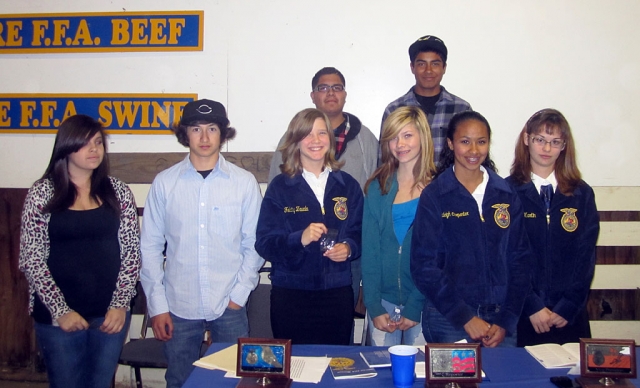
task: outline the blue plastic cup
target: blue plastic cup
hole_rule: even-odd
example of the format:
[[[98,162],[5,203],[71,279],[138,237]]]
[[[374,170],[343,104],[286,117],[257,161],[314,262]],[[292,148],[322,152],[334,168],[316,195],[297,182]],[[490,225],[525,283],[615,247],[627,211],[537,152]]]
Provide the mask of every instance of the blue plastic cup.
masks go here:
[[[401,388],[410,387],[413,385],[415,378],[415,360],[418,349],[412,346],[404,345],[398,345],[388,348],[391,358],[391,363],[393,383],[396,388]]]

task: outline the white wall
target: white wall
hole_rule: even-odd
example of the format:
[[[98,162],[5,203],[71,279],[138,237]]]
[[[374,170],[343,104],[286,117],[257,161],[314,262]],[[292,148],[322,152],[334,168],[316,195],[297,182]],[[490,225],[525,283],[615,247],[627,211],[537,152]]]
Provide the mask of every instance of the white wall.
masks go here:
[[[640,2],[633,0],[606,2],[593,0],[479,1],[454,0],[445,2],[420,0],[386,1],[326,0],[322,2],[283,0],[262,1],[156,0],[68,0],[64,2],[0,1],[0,13],[89,12],[201,9],[205,11],[204,51],[183,53],[17,54],[0,56],[0,93],[194,93],[226,104],[232,124],[238,129],[238,137],[228,144],[229,151],[272,151],[292,116],[300,109],[312,105],[309,97],[311,76],[323,66],[336,66],[347,77],[347,110],[359,116],[377,135],[384,106],[408,90],[414,81],[409,69],[408,46],[421,35],[432,34],[443,38],[449,49],[448,68],[442,84],[487,117],[494,130],[492,153],[502,175],[507,175],[516,135],[531,114],[544,107],[557,107],[569,118],[577,141],[580,167],[586,180],[593,185],[640,185],[640,174],[628,174],[639,169],[640,159],[634,155],[639,139],[640,110],[635,106],[640,100],[640,55],[636,16],[640,14]],[[43,173],[51,153],[53,135],[0,134],[0,187],[27,187]],[[113,135],[110,142],[111,152],[156,152],[184,150],[171,136]]]
[[[346,109],[355,114],[377,134],[384,106],[408,90],[414,81],[409,69],[408,46],[421,35],[432,34],[442,38],[449,48],[448,68],[442,84],[450,91],[463,98],[487,117],[494,130],[492,153],[503,176],[507,175],[517,134],[530,115],[544,107],[560,108],[572,125],[578,147],[579,163],[586,180],[594,186],[640,185],[640,159],[635,155],[639,140],[640,108],[640,51],[637,47],[640,4],[637,0],[600,1],[592,0],[543,0],[447,1],[415,0],[389,1],[327,0],[320,2],[285,0],[183,0],[179,2],[166,0],[68,0],[61,2],[30,0],[15,1],[1,0],[0,13],[107,12],[166,10],[205,10],[204,52],[181,53],[27,54],[0,55],[0,93],[196,93],[201,97],[219,100],[227,106],[232,125],[238,129],[238,137],[227,146],[229,151],[272,151],[294,113],[312,104],[309,97],[311,76],[323,66],[336,66],[347,78],[348,101]],[[27,187],[43,173],[51,153],[54,135],[0,134],[0,187]],[[183,150],[172,136],[112,135],[110,142],[110,152],[158,152]],[[150,379],[161,386],[162,373],[150,372]]]

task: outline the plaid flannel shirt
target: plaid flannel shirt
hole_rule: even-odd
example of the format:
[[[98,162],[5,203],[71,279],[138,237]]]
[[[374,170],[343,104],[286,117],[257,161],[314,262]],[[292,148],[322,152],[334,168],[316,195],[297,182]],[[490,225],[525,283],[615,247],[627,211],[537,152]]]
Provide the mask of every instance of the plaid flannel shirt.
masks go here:
[[[471,110],[470,104],[464,100],[448,92],[441,85],[441,95],[439,99],[436,103],[436,113],[432,116],[427,115],[434,145],[434,156],[436,164],[438,164],[440,153],[446,142],[446,133],[449,122],[454,114],[463,111]],[[407,93],[389,104],[386,108],[383,115],[382,122],[383,124],[389,114],[398,108],[404,106],[416,106],[421,107],[414,93],[414,86]],[[381,124],[380,137],[382,137],[382,126]]]

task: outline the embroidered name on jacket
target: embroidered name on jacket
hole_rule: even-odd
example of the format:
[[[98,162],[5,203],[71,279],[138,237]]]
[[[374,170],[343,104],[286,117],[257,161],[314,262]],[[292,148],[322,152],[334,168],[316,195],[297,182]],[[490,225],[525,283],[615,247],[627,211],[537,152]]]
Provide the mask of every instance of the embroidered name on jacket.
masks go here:
[[[442,212],[442,218],[446,218],[447,219],[451,217],[460,218],[469,216],[469,211],[457,212],[452,211]]]
[[[342,221],[346,219],[348,215],[348,211],[347,204],[346,205],[347,198],[345,197],[334,197],[332,200],[336,202],[334,206],[334,213],[338,219]]]
[[[294,213],[294,214],[298,212],[308,212],[309,210],[307,206],[296,206],[294,207],[284,207],[284,213]]]
[[[537,218],[537,215],[535,213],[531,212],[524,212],[524,218]]]
[[[574,232],[578,227],[578,219],[576,215],[577,209],[573,208],[564,208],[559,210],[564,213],[561,219],[561,224],[564,230],[568,232]]]
[[[493,208],[497,210],[494,213],[494,220],[500,228],[507,228],[510,224],[510,214],[508,210],[509,204],[496,204],[491,206]]]

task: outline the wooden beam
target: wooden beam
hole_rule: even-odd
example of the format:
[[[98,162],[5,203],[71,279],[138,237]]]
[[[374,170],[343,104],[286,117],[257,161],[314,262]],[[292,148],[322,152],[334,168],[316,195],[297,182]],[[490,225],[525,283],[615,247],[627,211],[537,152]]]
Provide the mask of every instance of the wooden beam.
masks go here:
[[[109,153],[111,174],[127,183],[151,183],[156,175],[158,173],[184,159],[187,153]],[[253,173],[259,183],[267,183],[270,165],[273,152],[223,152],[224,157],[230,162]]]

